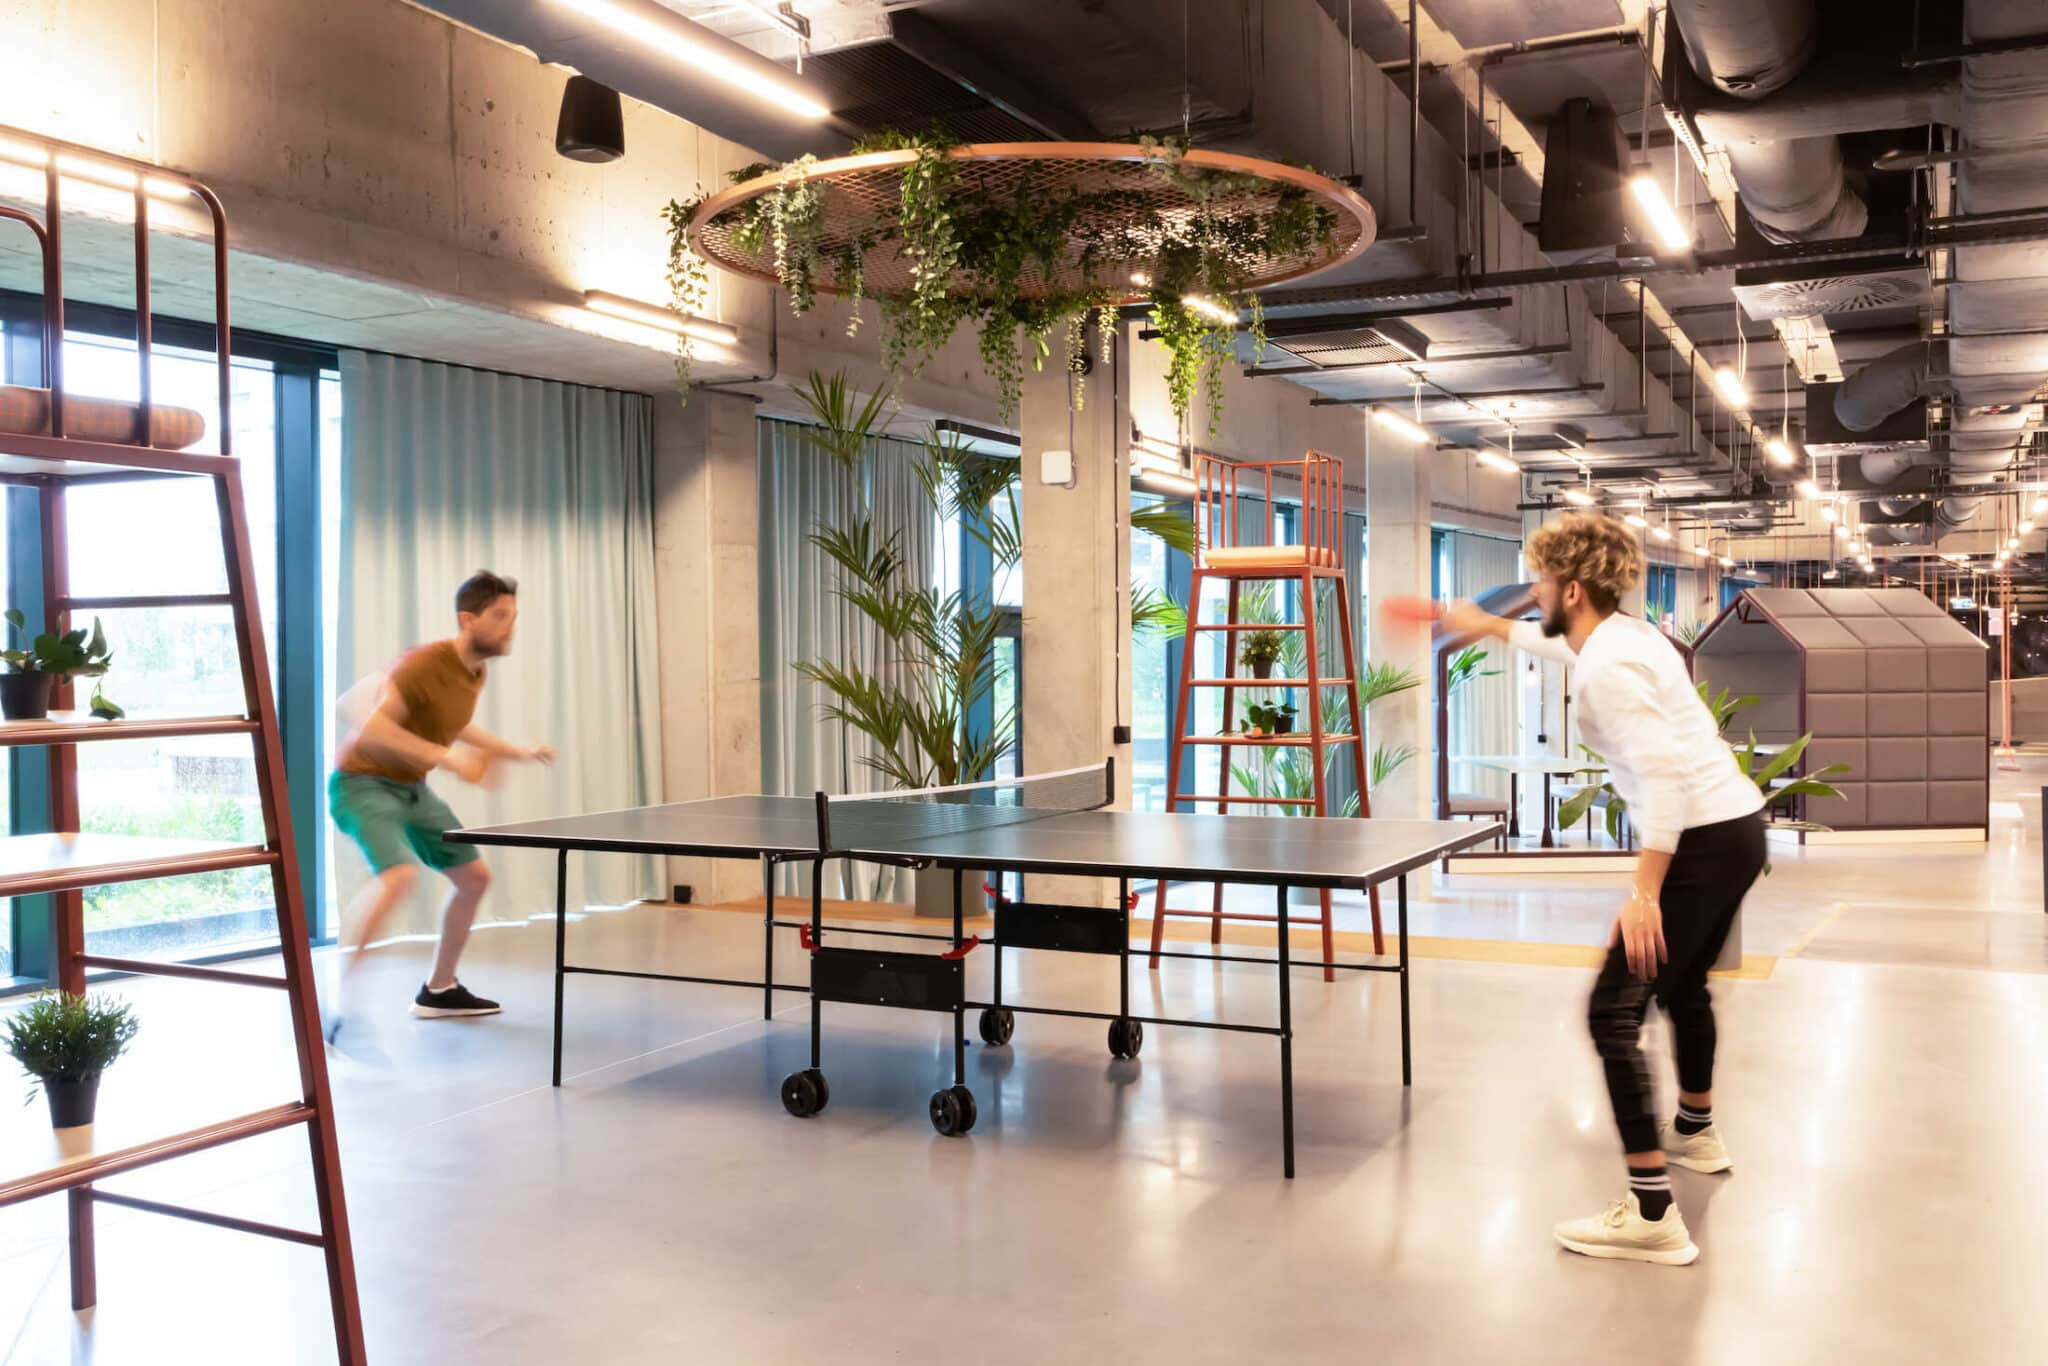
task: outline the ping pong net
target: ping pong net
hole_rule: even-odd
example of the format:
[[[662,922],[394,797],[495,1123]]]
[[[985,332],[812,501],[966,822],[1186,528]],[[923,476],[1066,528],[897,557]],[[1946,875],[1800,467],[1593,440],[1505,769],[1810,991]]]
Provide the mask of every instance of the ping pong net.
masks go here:
[[[830,854],[845,851],[913,853],[916,842],[1108,806],[1115,796],[1112,758],[1099,765],[972,784],[840,796],[816,795],[820,853]]]

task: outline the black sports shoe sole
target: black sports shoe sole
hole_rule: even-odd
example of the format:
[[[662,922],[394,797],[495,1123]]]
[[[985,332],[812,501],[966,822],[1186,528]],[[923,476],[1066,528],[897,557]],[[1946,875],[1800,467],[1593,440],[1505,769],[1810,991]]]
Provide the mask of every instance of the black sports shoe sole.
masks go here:
[[[415,1002],[411,1007],[411,1013],[417,1018],[445,1018],[479,1016],[501,1013],[502,1007],[495,1005],[481,1008],[463,1007],[458,1008],[427,1006]]]

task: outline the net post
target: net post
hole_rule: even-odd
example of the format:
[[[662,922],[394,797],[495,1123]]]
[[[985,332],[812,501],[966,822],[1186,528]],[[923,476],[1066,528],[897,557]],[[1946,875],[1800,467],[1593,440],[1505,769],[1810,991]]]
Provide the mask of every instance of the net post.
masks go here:
[[[1104,769],[1105,787],[1105,804],[1113,807],[1115,799],[1115,755],[1106,756]]]
[[[828,797],[821,789],[814,793],[815,812],[817,822],[819,851],[822,855],[830,849],[830,828],[828,812]]]

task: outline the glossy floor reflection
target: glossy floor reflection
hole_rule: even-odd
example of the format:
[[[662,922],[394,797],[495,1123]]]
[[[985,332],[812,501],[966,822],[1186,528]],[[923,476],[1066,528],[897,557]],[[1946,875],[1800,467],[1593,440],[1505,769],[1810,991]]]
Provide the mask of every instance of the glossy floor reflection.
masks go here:
[[[2009,792],[1989,845],[1783,851],[1749,911],[1751,949],[1781,955],[1769,980],[1723,982],[1721,1119],[1738,1167],[1730,1178],[1676,1177],[1703,1259],[1684,1271],[1592,1262],[1554,1251],[1548,1228],[1619,1191],[1614,1144],[1582,1017],[1587,971],[1516,963],[1421,960],[1415,978],[1416,1086],[1401,1089],[1393,982],[1296,974],[1299,1179],[1282,1182],[1272,1040],[1154,1028],[1137,1062],[1112,1062],[1098,1023],[1021,1016],[1012,1048],[969,1050],[981,1121],[969,1139],[938,1138],[923,1111],[949,1065],[942,1017],[829,1008],[830,1108],[809,1122],[783,1115],[774,1091],[807,1050],[802,998],[784,996],[771,1023],[750,992],[573,978],[564,1088],[546,1086],[551,937],[545,924],[481,933],[464,975],[508,1009],[491,1021],[418,1022],[404,1014],[426,950],[392,948],[370,970],[334,1074],[372,1360],[382,1363],[979,1362],[1515,1361],[2035,1363],[2048,1351],[2038,1245],[2048,1194],[2029,1174],[2048,1119],[2048,1013],[2038,841]],[[60,1200],[0,1211],[0,1361],[315,1363],[332,1359],[319,1261],[312,1251],[121,1211],[101,1211],[101,1308],[79,1319],[66,1308]],[[171,1107],[262,1098],[290,1072],[272,1000],[205,984],[129,984],[159,1064],[110,1073],[102,1104]],[[1417,933],[1545,942],[1596,942],[1617,895],[1612,885],[1462,886],[1453,878],[1416,903]],[[265,1219],[310,1220],[302,1142],[277,1135],[128,1178],[118,1188]],[[578,960],[746,973],[759,953],[756,926],[737,916],[646,907],[580,918],[570,928]],[[1140,1009],[1264,1022],[1275,1008],[1269,970],[1180,963],[1132,978]],[[1012,990],[1040,1004],[1099,1007],[1114,998],[1114,967],[1100,960],[1013,954]]]

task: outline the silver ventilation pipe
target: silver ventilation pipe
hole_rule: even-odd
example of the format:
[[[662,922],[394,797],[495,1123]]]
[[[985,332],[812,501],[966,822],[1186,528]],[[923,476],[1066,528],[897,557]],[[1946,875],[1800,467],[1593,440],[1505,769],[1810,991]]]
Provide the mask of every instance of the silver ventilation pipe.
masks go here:
[[[1810,62],[1818,42],[1815,0],[1671,0],[1671,14],[1677,19],[1689,63],[1701,79],[1737,99],[1760,101],[1790,83]],[[1758,142],[1731,141],[1726,146],[1732,176],[1745,207],[1763,235],[1778,243],[1859,236],[1867,226],[1867,206],[1847,184],[1837,136],[1827,134]]]

